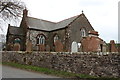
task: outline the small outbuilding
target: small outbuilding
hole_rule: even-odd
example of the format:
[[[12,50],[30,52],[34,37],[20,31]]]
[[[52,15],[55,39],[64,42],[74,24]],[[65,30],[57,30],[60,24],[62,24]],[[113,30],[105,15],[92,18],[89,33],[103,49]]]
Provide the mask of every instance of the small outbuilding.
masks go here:
[[[84,52],[106,52],[107,48],[107,46],[105,42],[105,41],[98,37],[99,35],[97,31],[91,30],[93,31],[89,31],[88,34],[88,36],[83,38],[81,41],[81,51]]]

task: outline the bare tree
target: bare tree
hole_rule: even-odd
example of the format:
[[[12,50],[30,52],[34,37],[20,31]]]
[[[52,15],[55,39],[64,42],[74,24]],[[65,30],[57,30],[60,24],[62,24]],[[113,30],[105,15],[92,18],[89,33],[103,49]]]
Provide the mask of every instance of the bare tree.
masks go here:
[[[20,0],[0,0],[0,30],[3,31],[3,29],[1,25],[1,24],[5,24],[2,22],[8,22],[12,20],[17,21],[16,19],[18,19],[18,17],[21,17],[23,9],[25,8],[25,4]]]
[[[25,6],[24,3],[19,0],[0,0],[0,17],[4,19],[12,18],[16,18],[21,16],[22,10],[23,10]]]

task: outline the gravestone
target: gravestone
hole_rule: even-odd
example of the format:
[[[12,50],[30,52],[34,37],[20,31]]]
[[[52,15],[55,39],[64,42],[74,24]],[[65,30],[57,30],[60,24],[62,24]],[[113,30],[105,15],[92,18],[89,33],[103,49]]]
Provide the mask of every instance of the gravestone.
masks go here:
[[[105,43],[103,43],[103,52],[107,52],[107,47]]]
[[[13,46],[13,51],[20,51],[20,44],[19,43],[15,43]]]
[[[81,48],[81,43],[77,43],[78,45],[78,52],[82,51]]]
[[[50,51],[50,46],[48,45],[46,45],[46,51],[50,52],[48,51]]]
[[[110,43],[110,52],[118,52],[118,51],[115,44],[114,40],[111,40]]]
[[[45,51],[45,45],[41,44],[38,45],[39,51]]]
[[[8,51],[12,51],[13,50],[13,46],[15,46],[11,43],[8,43],[7,48]]]
[[[14,40],[13,51],[20,51],[20,42],[21,42],[20,38],[17,38]]]
[[[73,41],[71,47],[71,52],[78,52],[78,46],[77,42]]]
[[[26,42],[26,51],[28,52],[32,51],[32,42],[30,40]]]
[[[63,44],[58,40],[54,43],[55,47],[55,51],[58,52],[63,52]]]

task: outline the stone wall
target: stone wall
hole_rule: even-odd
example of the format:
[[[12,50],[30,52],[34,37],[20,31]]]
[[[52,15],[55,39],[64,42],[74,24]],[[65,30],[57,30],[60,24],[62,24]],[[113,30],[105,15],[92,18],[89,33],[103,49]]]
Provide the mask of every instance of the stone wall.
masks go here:
[[[88,36],[88,32],[95,29],[93,29],[93,28],[84,14],[81,14],[79,17],[74,20],[74,22],[69,25],[70,28],[69,29],[70,31],[69,32],[71,40],[70,43],[71,45],[73,41],[77,42],[78,44],[80,42],[82,38],[81,29],[85,29],[85,33],[87,37]]]
[[[118,53],[113,53],[101,55],[99,54],[100,55],[93,53],[95,54],[91,53],[72,53],[74,54],[66,53],[59,53],[51,52],[53,53],[41,52],[43,53],[39,52],[33,52],[29,53],[21,52],[3,52],[2,54],[2,58],[3,62],[14,62],[22,64],[32,65],[37,66],[44,67],[57,70],[70,72],[77,73],[87,74],[100,77],[120,77],[120,54]]]
[[[57,35],[58,35],[59,38],[58,39],[62,44],[64,47],[64,52],[65,50],[65,45],[69,45],[67,44],[65,44],[65,29],[59,29],[61,30],[57,30],[50,32],[49,36],[48,34],[48,38],[49,44],[47,45],[50,45],[51,51],[55,51],[54,46],[55,48],[54,41],[54,36]]]
[[[45,42],[45,46],[48,45],[50,46],[50,50],[53,51],[55,51],[53,47],[55,46],[53,46],[54,44],[53,40],[54,42],[54,37],[56,33],[59,37],[59,41],[63,44],[64,47],[65,43],[65,29],[59,29],[61,30],[57,30],[52,32],[48,32],[37,30],[39,31],[33,30],[29,30],[27,34],[27,41],[25,42],[27,42],[30,35],[30,39],[32,43],[32,47],[33,51],[37,51],[38,49],[38,45],[35,43],[37,43],[36,38],[38,35],[43,34],[44,35],[46,39]]]
[[[48,33],[46,32],[41,31],[29,30],[28,33],[27,38],[30,36],[30,39],[32,43],[32,48],[35,52],[36,51],[38,50],[37,41],[36,40],[38,35],[43,34],[47,39]],[[45,44],[48,44],[48,42],[49,41],[45,40]],[[28,40],[29,39],[27,39],[27,40]]]

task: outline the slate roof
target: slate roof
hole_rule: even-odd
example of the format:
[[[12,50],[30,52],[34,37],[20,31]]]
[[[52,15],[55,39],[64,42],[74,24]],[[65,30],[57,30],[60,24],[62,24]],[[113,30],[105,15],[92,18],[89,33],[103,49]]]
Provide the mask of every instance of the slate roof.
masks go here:
[[[73,19],[74,20],[79,16],[75,16],[64,20],[57,23],[53,29],[53,30],[63,28],[70,24],[72,21],[73,23]]]
[[[24,35],[23,32],[22,28],[14,26],[9,26],[8,28],[9,34],[20,35]]]
[[[59,22],[52,22],[44,20],[31,17],[27,17],[27,23],[29,28],[34,29],[42,30],[47,31],[51,31],[59,29],[64,28],[68,25],[79,16],[75,16],[61,21]],[[8,27],[9,34],[18,35],[24,35],[23,30],[21,27],[11,26]]]
[[[75,16],[70,18],[69,18],[59,22],[52,22],[40,19],[29,17],[27,17],[27,23],[29,28],[41,30],[50,31],[59,29],[64,28],[68,25],[79,16]]]
[[[27,23],[29,28],[38,29],[40,30],[51,31],[51,30],[55,25],[56,23],[44,20],[30,17],[27,17]]]

